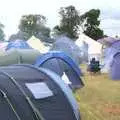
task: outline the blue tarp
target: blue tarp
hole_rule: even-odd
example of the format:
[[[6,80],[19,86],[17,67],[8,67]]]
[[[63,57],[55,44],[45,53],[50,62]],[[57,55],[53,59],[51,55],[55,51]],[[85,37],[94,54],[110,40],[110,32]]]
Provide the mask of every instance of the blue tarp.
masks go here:
[[[73,86],[79,86],[79,87],[83,86],[83,83],[80,77],[82,76],[82,73],[80,69],[74,61],[68,56],[63,52],[57,51],[51,51],[51,52],[44,54],[37,59],[35,65],[35,66],[44,67],[49,69],[57,73],[62,77],[63,73],[65,72],[71,82]],[[67,71],[65,71],[65,69],[63,68],[67,67]],[[60,60],[62,61],[59,61]]]
[[[6,48],[6,50],[9,50],[14,48],[21,49],[32,49],[25,41],[21,40],[15,40],[17,41],[13,41],[9,42]]]

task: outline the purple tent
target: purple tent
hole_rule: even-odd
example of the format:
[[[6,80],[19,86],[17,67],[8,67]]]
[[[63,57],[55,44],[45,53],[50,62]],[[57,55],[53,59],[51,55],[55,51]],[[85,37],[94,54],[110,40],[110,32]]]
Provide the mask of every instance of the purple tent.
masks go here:
[[[112,80],[120,80],[120,52],[119,52],[117,53],[113,56],[113,58],[112,63],[110,69],[111,67],[110,72],[110,76]]]
[[[113,44],[110,44],[112,45],[108,47],[104,50],[104,54],[105,58],[104,57],[105,68],[110,69],[111,69],[111,64],[114,59],[114,57],[113,56],[119,52],[120,52],[120,40],[116,41],[115,40]]]
[[[105,37],[103,38],[102,38],[98,40],[97,41],[102,44],[107,46],[111,46],[114,42],[119,41],[119,39],[110,37]]]
[[[120,69],[120,41],[115,41],[110,47],[106,48],[105,53],[105,62],[108,67],[110,71],[110,73],[109,73],[112,80],[120,80],[120,71],[119,73]]]

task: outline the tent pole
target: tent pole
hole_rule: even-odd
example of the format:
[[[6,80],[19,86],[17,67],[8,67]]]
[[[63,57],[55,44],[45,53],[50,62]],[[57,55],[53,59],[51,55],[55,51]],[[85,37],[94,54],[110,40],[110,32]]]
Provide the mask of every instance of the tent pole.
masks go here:
[[[18,120],[22,120],[21,119],[13,106],[9,99],[7,95],[4,91],[0,89],[0,92],[3,96],[11,108]]]
[[[16,82],[15,78],[11,76],[7,73],[1,70],[0,71],[0,72],[9,78],[10,78],[10,79],[14,84],[15,85],[18,87],[21,92],[25,97],[25,98],[31,107],[33,111],[33,112],[35,115],[37,119],[38,120],[45,120],[41,114],[31,101],[30,99],[24,91],[20,85]]]

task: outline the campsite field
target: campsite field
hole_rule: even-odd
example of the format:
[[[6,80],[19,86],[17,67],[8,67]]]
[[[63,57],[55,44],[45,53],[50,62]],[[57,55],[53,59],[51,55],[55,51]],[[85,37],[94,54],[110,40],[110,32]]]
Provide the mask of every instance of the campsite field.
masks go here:
[[[79,90],[75,93],[80,109],[81,116],[82,120],[120,120],[120,81],[114,81],[110,80],[107,74],[96,75],[92,76],[87,73],[85,73],[84,79],[85,87]]]

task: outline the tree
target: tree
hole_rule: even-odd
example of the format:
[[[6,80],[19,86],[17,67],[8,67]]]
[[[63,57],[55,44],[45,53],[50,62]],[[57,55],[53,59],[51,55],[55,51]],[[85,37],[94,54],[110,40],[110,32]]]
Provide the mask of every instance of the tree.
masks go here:
[[[4,26],[4,25],[0,23],[0,41],[4,41],[5,39],[5,35],[3,30]]]
[[[62,34],[59,26],[57,24],[53,29],[51,33],[52,37],[55,38],[60,35]]]
[[[53,30],[55,33],[56,34],[65,34],[69,37],[73,39],[77,39],[79,34],[80,19],[80,17],[79,13],[74,6],[69,6],[67,7],[62,7],[59,12],[61,18],[60,23],[60,25],[55,26]]]
[[[50,37],[50,29],[49,28],[45,26],[46,22],[46,18],[44,16],[40,15],[26,15],[22,16],[20,23],[19,28],[20,31],[18,31],[24,33],[23,36],[25,35],[25,39],[29,39],[30,37],[34,35],[35,36],[39,38],[42,36],[49,37]]]
[[[100,22],[99,18],[100,14],[100,10],[98,9],[91,9],[91,10],[82,15],[81,14],[81,19],[82,25],[81,25],[83,29],[83,32],[87,35],[95,40],[99,39],[103,37],[104,37],[104,33],[103,30],[102,30],[99,28]]]
[[[9,41],[13,41],[17,39],[26,40],[28,40],[29,36],[30,37],[28,33],[20,31],[19,30],[16,34],[12,34],[9,38]]]

